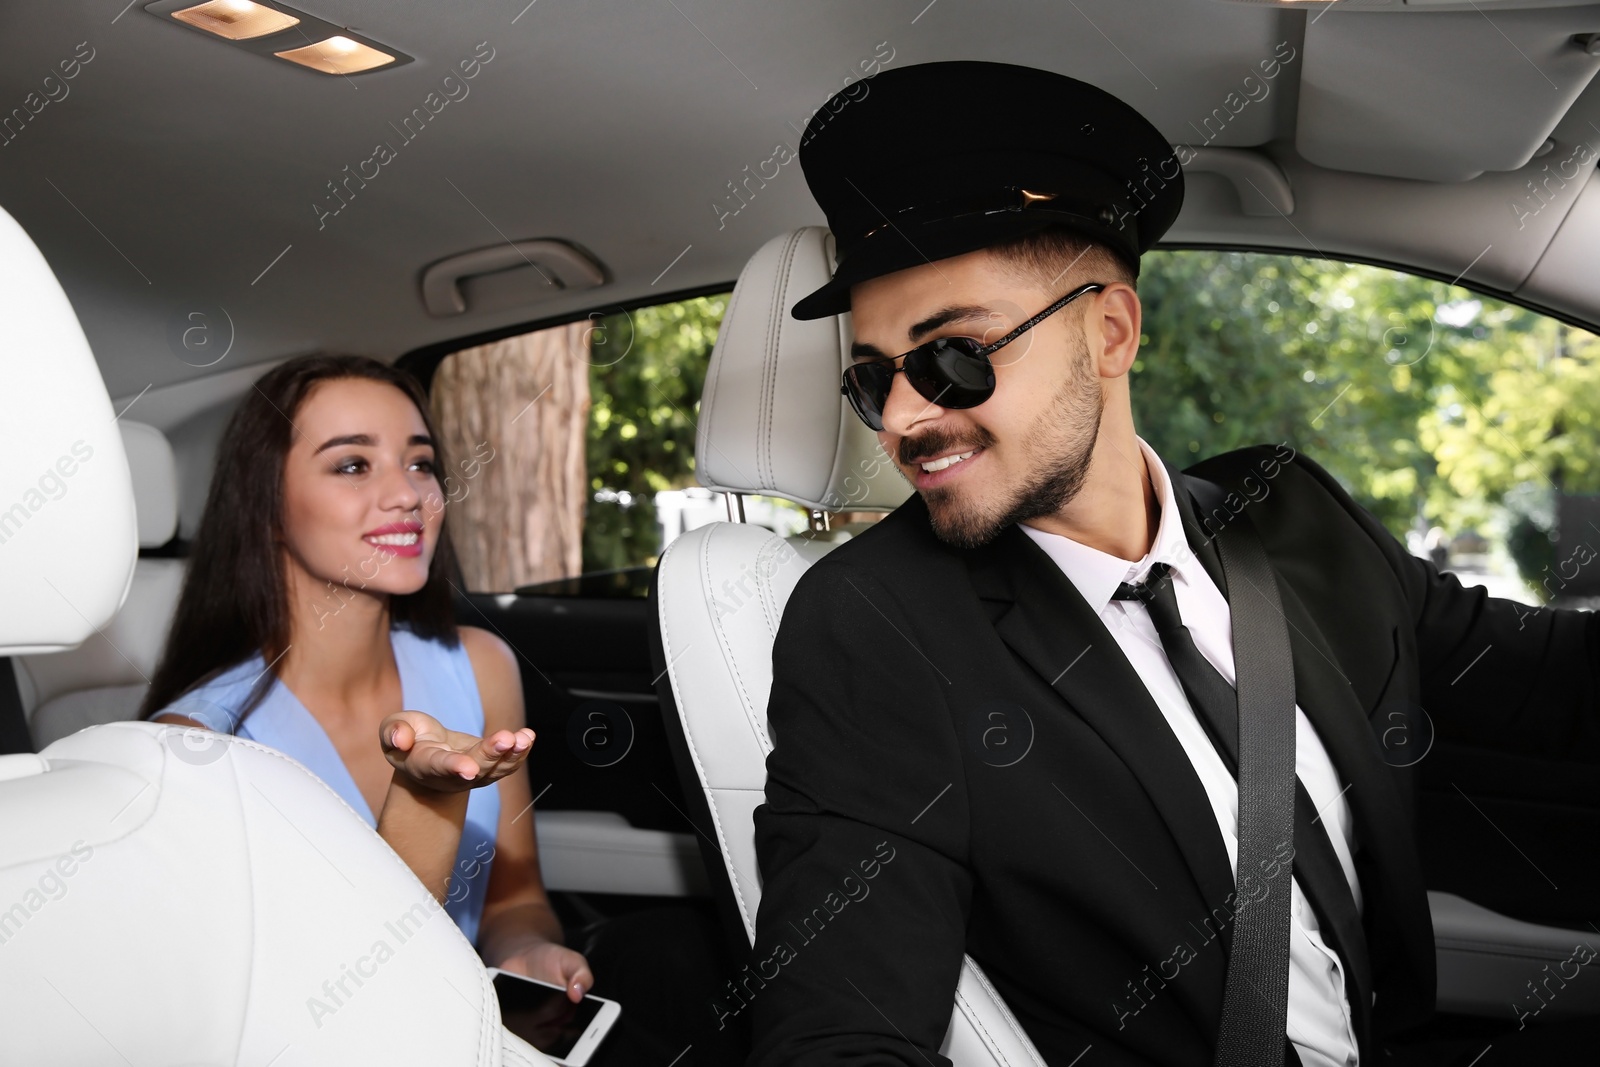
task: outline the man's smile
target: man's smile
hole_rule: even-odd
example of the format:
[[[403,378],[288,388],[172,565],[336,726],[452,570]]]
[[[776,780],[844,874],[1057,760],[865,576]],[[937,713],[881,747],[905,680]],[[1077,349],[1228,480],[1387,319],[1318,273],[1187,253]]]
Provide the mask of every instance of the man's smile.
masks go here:
[[[915,465],[914,486],[919,491],[941,485],[959,476],[971,466],[986,450],[980,447],[960,452],[947,453],[939,457],[922,461]]]

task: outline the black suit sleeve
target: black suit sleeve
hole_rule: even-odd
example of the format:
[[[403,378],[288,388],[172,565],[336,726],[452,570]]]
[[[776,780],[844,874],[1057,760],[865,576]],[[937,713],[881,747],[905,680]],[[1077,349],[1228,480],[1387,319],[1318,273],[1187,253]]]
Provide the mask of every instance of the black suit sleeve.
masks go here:
[[[824,559],[802,577],[786,607],[774,647],[769,723],[774,748],[767,761],[766,803],[755,811],[756,847],[763,887],[750,966],[734,992],[753,1015],[752,1067],[860,1064],[950,1067],[938,1051],[952,1016],[972,889],[967,863],[967,794],[936,644],[958,638],[919,633],[907,612],[869,572]]]
[[[1293,463],[1313,475],[1372,540],[1400,582],[1416,636],[1424,704],[1441,736],[1468,744],[1555,758],[1600,763],[1600,627],[1600,613],[1534,607],[1489,596],[1482,587],[1463,587],[1457,577],[1410,553],[1375,517],[1358,505],[1327,471],[1301,454]]]

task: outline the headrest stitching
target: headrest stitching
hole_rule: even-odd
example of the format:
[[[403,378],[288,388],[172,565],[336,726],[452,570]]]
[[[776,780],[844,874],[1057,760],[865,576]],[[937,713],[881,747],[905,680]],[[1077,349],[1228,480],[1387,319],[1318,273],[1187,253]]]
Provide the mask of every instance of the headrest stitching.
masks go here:
[[[762,365],[762,393],[758,415],[757,437],[758,449],[758,474],[762,479],[762,488],[777,486],[772,444],[775,397],[776,366],[784,314],[782,306],[795,250],[798,244],[800,230],[791,233],[786,242],[774,275],[767,322],[767,342]]]
[[[708,414],[716,409],[712,401],[718,390],[721,371],[726,358],[719,350],[725,345],[725,339],[732,334],[732,327],[741,306],[742,289],[736,284],[718,334],[718,341],[714,343],[709,378],[702,390],[700,413],[701,417],[697,431],[695,460],[699,479],[704,484],[723,480],[711,476],[708,468],[714,451],[712,423]],[[706,449],[700,449],[700,439],[703,435]]]

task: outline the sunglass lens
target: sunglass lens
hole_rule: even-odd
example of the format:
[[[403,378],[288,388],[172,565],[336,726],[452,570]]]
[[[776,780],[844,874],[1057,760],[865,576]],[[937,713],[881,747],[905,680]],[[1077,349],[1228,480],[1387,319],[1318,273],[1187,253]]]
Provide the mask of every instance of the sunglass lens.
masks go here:
[[[914,351],[906,360],[907,376],[920,394],[940,406],[950,408],[968,408],[977,406],[991,397],[995,387],[994,370],[988,360],[975,354],[981,349],[977,342],[967,338],[939,338]]]
[[[847,376],[850,387],[850,397],[858,413],[873,430],[883,429],[882,412],[892,383],[894,371],[890,365],[867,363],[853,366],[849,370]]]

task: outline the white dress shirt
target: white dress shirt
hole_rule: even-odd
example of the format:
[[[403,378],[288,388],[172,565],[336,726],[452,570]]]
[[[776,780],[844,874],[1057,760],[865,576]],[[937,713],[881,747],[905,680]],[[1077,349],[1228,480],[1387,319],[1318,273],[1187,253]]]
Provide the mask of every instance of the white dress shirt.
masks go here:
[[[1188,757],[1207,794],[1227,851],[1230,869],[1237,871],[1238,786],[1191,706],[1143,602],[1111,599],[1119,583],[1143,580],[1153,562],[1171,565],[1178,609],[1200,652],[1232,686],[1235,676],[1229,604],[1187,544],[1170,480],[1157,454],[1140,437],[1139,444],[1161,507],[1159,525],[1151,550],[1135,563],[1021,523],[1022,530],[1047,552],[1104,623],[1144,683]],[[1306,1067],[1355,1067],[1358,1058],[1353,1018],[1346,995],[1342,961],[1320,936],[1318,919],[1306,899],[1297,874],[1292,885],[1287,1034]],[[1363,898],[1353,863],[1354,824],[1335,769],[1305,713],[1296,706],[1296,772],[1320,815],[1360,911]]]

